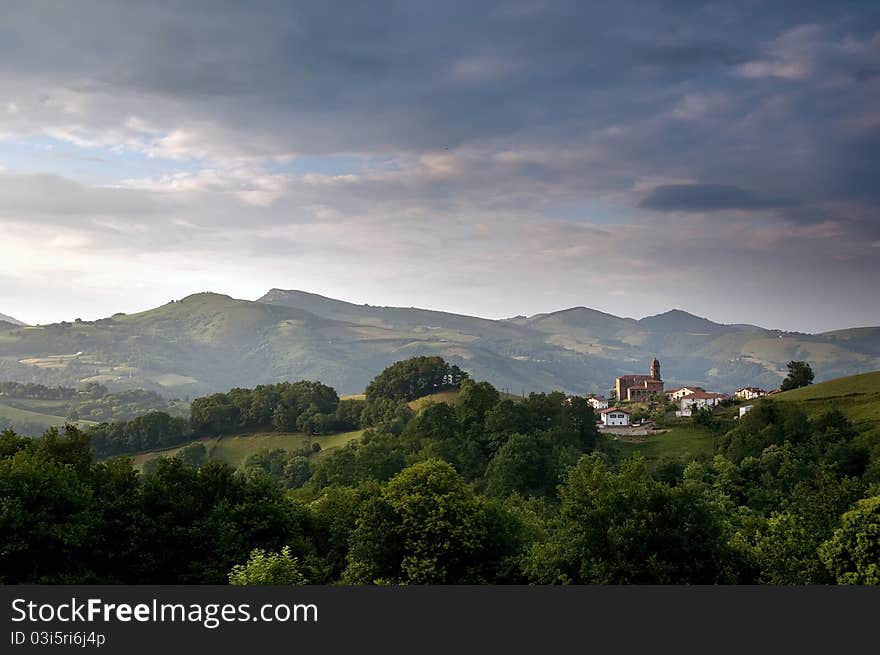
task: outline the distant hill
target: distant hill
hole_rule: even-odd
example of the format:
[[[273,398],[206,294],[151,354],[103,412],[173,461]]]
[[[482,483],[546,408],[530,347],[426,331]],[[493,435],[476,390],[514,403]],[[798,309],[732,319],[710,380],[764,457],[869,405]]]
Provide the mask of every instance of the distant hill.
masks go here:
[[[0,379],[72,386],[95,380],[114,388],[150,388],[180,399],[229,388],[296,379],[321,380],[344,394],[356,394],[389,363],[417,355],[439,355],[512,394],[559,389],[575,393],[606,393],[618,374],[646,373],[651,357],[659,357],[666,385],[696,384],[725,392],[747,385],[777,388],[785,373],[785,364],[792,359],[808,359],[820,380],[880,369],[880,328],[857,328],[816,335],[787,333],[746,325],[724,325],[677,310],[639,320],[618,317],[582,306],[528,317],[494,320],[426,309],[359,305],[297,290],[274,289],[255,302],[204,292],[139,314],[120,314],[96,321],[0,329]]]
[[[0,313],[0,322],[3,322],[18,326],[24,326],[27,325],[23,322],[10,316]]]
[[[762,329],[755,326],[748,326],[738,325],[734,326],[719,324],[705,318],[693,315],[678,309],[673,309],[664,313],[644,318],[638,321],[638,325],[647,331],[664,333],[675,332],[680,332],[692,334],[720,334],[733,331],[761,331]]]

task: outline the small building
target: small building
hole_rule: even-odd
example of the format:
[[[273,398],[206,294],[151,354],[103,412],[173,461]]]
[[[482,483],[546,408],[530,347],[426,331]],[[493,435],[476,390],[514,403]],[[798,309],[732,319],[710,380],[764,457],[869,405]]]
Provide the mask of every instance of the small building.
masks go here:
[[[743,387],[735,390],[735,397],[744,400],[753,400],[767,395],[767,391],[757,387]]]
[[[687,387],[671,390],[666,392],[667,399],[671,401],[678,401],[685,397],[695,393],[706,392],[704,388],[697,386],[691,386]]]
[[[703,391],[692,393],[680,399],[680,410],[676,412],[676,416],[684,417],[692,415],[695,410],[699,410],[705,408],[713,408],[728,397],[724,394],[711,393]]]
[[[742,418],[745,414],[752,410],[754,406],[754,405],[749,404],[751,405],[746,405],[739,407],[739,413],[738,418]]]
[[[620,408],[606,408],[601,411],[602,424],[607,427],[625,427],[630,425],[630,413],[628,410]]]
[[[587,399],[587,401],[594,409],[599,410],[605,409],[609,407],[609,403],[607,399],[603,396],[593,396]]]

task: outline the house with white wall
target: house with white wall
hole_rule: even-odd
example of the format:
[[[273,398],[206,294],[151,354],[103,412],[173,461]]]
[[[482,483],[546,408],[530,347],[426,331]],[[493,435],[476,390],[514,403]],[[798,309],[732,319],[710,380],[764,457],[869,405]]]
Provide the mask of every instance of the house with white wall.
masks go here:
[[[619,408],[606,408],[601,411],[602,424],[607,427],[624,427],[630,425],[630,413],[628,410]]]
[[[735,390],[735,397],[744,400],[753,400],[767,395],[766,391],[757,387],[743,387]]]
[[[680,410],[676,412],[676,416],[684,417],[691,416],[693,412],[705,408],[713,408],[720,404],[727,396],[723,394],[712,393],[703,391],[688,394],[680,399]]]
[[[678,401],[685,397],[695,393],[703,392],[706,393],[704,388],[696,386],[692,386],[688,387],[684,387],[677,389],[673,389],[666,392],[667,399],[671,401]]]
[[[738,418],[742,418],[745,414],[752,410],[754,406],[754,405],[749,404],[751,405],[744,405],[740,407],[739,408],[739,413]]]
[[[587,399],[587,401],[594,409],[599,410],[605,409],[609,407],[608,400],[603,396],[593,396]]]

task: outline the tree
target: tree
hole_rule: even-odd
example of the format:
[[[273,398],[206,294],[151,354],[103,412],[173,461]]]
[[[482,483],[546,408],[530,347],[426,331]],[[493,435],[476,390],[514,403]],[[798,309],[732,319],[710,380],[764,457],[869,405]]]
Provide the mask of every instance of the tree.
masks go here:
[[[212,460],[198,470],[187,466],[175,458],[159,458],[155,471],[143,478],[140,494],[144,518],[139,527],[137,539],[140,557],[127,575],[130,583],[222,584],[227,581],[229,572],[235,564],[243,562],[256,547],[274,551],[288,544],[298,556],[309,551],[306,538],[307,513],[304,507],[287,498],[283,489],[266,476],[242,476],[225,464]]]
[[[820,545],[832,535],[840,520],[841,513],[863,494],[863,488],[859,482],[852,478],[839,479],[829,472],[820,470],[813,473],[811,477],[798,482],[781,503],[782,511],[773,511],[763,525],[759,526],[753,538],[752,554],[760,570],[758,582],[769,584],[825,584],[832,582],[819,554]]]
[[[314,539],[325,563],[324,573],[320,580],[313,579],[312,583],[328,583],[338,581],[346,567],[350,541],[360,515],[366,502],[380,493],[380,486],[377,482],[369,481],[354,487],[333,486],[323,489],[320,496],[309,504],[310,517],[314,528]]]
[[[478,382],[467,380],[461,384],[461,390],[455,407],[459,422],[465,430],[475,426],[482,430],[486,415],[491,409],[497,405],[500,399],[500,393],[489,383],[484,381]]]
[[[513,433],[489,464],[486,473],[486,493],[493,497],[502,499],[514,492],[527,496],[554,495],[560,472],[559,459],[556,455],[553,445],[546,433],[533,433],[526,435]]]
[[[861,584],[880,585],[880,495],[859,500],[851,510],[843,514],[840,527],[834,532],[833,536],[820,547],[819,552],[821,559],[838,584]]]
[[[805,361],[790,361],[787,365],[788,371],[788,375],[783,381],[780,388],[781,391],[785,391],[799,388],[807,386],[813,383],[814,377],[813,371],[809,363]]]
[[[462,381],[467,378],[467,374],[457,366],[448,364],[439,356],[419,356],[394,363],[373,379],[365,390],[367,405],[379,398],[409,401],[444,390],[458,388]]]
[[[769,400],[761,399],[754,405],[753,409],[738,420],[735,428],[727,432],[719,439],[718,452],[738,463],[748,456],[759,457],[768,446],[781,445],[787,442],[794,444],[802,444],[808,442],[812,430],[808,419],[804,411],[794,403],[773,402]]]
[[[302,571],[298,559],[292,556],[289,546],[284,546],[280,552],[268,553],[260,548],[252,551],[246,564],[235,566],[228,575],[230,585],[239,586],[264,585],[303,585],[308,584],[307,578]]]
[[[342,581],[352,584],[475,584],[497,581],[505,558],[514,554],[517,548],[516,531],[512,518],[507,513],[477,496],[448,463],[438,460],[428,460],[405,469],[384,486],[380,495],[366,503],[351,537],[348,565]]]
[[[87,442],[75,428],[69,427],[64,435],[53,429],[45,437],[14,445],[17,452],[0,460],[0,584],[32,583],[59,584],[92,580],[94,575],[86,555],[97,542],[100,527],[92,506],[92,491],[88,476],[93,457]]]
[[[207,451],[203,443],[199,442],[195,442],[181,449],[175,456],[188,466],[195,468],[200,468],[207,462]]]
[[[723,513],[697,489],[683,485],[672,488],[652,478],[643,459],[635,458],[626,462],[618,473],[609,470],[597,455],[582,457],[560,491],[562,503],[560,518],[547,540],[534,546],[525,570],[532,582],[543,584],[707,584],[734,581],[736,573],[732,565],[737,559],[728,543],[731,530]]]

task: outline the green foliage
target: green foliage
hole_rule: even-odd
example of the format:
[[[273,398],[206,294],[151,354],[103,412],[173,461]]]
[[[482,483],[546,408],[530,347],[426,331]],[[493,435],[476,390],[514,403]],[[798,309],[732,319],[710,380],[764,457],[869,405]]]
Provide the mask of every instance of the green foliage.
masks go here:
[[[515,492],[525,496],[554,496],[562,468],[563,462],[558,451],[555,447],[550,432],[525,434],[514,434],[510,436],[489,464],[486,473],[486,493],[492,497],[504,498]]]
[[[838,584],[857,584],[880,585],[880,496],[875,495],[858,501],[852,509],[843,514],[840,527],[835,531],[831,538],[820,547],[820,555],[823,562]]]
[[[300,382],[258,386],[253,389],[236,388],[228,392],[195,399],[191,406],[191,424],[196,435],[207,436],[245,431],[270,430],[281,432],[303,431],[312,434],[324,434],[349,428],[351,409],[346,407],[344,421],[336,414],[341,400],[333,389],[318,382],[300,381]]]
[[[323,459],[317,464],[310,484],[316,488],[342,485],[347,486],[356,485],[367,480],[387,480],[405,467],[405,457],[403,451],[392,435],[385,433],[371,433],[367,432],[361,443],[353,443]]]
[[[255,453],[247,458],[242,466],[242,470],[248,474],[259,473],[270,476],[283,486],[292,489],[300,488],[310,480],[313,474],[315,465],[309,458],[313,448],[308,446],[300,451],[292,452],[281,449],[265,450]]]
[[[800,480],[780,504],[780,510],[772,512],[763,524],[759,524],[751,541],[752,554],[760,571],[759,582],[767,584],[825,584],[835,582],[829,576],[819,556],[819,548],[823,541],[829,538],[839,521],[840,514],[864,493],[864,487],[852,478],[839,479],[829,472],[819,471],[815,479]]]
[[[103,423],[89,428],[88,432],[94,449],[98,457],[105,457],[120,454],[127,454],[175,446],[191,440],[193,436],[189,421],[185,418],[175,417],[163,412],[150,412],[129,421],[115,421],[111,423]]]
[[[813,371],[809,363],[804,361],[791,361],[787,363],[788,375],[783,381],[780,387],[780,391],[787,391],[807,386],[813,383],[814,377]]]
[[[499,562],[516,552],[515,528],[508,513],[478,497],[447,462],[432,460],[410,466],[384,486],[380,495],[368,501],[353,533],[344,581],[353,584],[473,584],[499,581]]]
[[[375,428],[382,431],[399,434],[413,415],[412,411],[406,401],[379,397],[366,402],[363,407],[360,419],[362,425]]]
[[[225,465],[211,461],[198,470],[188,467],[177,459],[160,459],[155,471],[144,478],[140,492],[144,518],[139,531],[139,558],[131,573],[137,580],[146,579],[160,583],[191,584],[223,584],[232,566],[243,561],[255,547],[275,550],[289,544],[300,554],[308,549],[306,540],[307,516],[304,508],[286,499],[281,488],[266,478],[241,476]]]
[[[562,502],[561,515],[546,541],[535,545],[525,571],[535,583],[662,584],[706,584],[735,581],[737,574],[736,555],[728,543],[731,532],[729,520],[709,498],[689,486],[668,487],[652,478],[643,460],[635,459],[626,463],[618,473],[608,470],[600,458],[584,456],[571,472],[560,492]]]
[[[444,390],[457,388],[468,375],[457,366],[448,364],[440,357],[419,356],[394,363],[373,379],[366,388],[366,400],[368,404],[377,399],[381,398],[397,401],[409,401]]]
[[[155,471],[140,478],[127,459],[113,459],[96,464],[87,435],[69,426],[63,434],[52,429],[39,439],[20,439],[7,432],[0,439],[0,579],[4,584],[29,583],[81,584],[96,583],[220,584],[226,581],[228,571],[256,548],[276,549],[288,544],[301,553],[308,551],[306,510],[285,498],[281,489],[265,479],[248,479],[213,461],[197,469],[176,458],[158,460]]]
[[[207,452],[203,443],[196,442],[181,449],[175,456],[178,459],[186,465],[195,468],[200,468],[207,462]]]
[[[749,412],[739,419],[737,427],[725,434],[719,441],[719,452],[738,462],[748,456],[760,456],[764,449],[771,445],[781,445],[787,441],[793,443],[805,443],[810,435],[810,426],[806,415],[798,406],[776,403],[769,400],[759,400]]]
[[[295,422],[376,412],[378,424],[356,442],[278,434],[259,452],[240,450],[243,435],[194,440],[186,422],[158,412],[84,432],[70,426],[31,440],[7,431],[0,433],[0,583],[221,583],[231,578],[249,584],[273,582],[429,584],[438,583],[750,583],[789,584],[864,583],[876,580],[877,509],[875,476],[880,469],[880,444],[871,429],[835,410],[804,412],[797,402],[761,401],[729,430],[724,411],[714,413],[712,429],[670,418],[671,431],[653,435],[641,447],[652,458],[653,466],[596,434],[595,415],[585,401],[559,393],[533,394],[521,401],[503,398],[489,383],[464,380],[454,403],[421,403],[414,412],[404,400],[342,401],[315,384],[273,385],[256,390],[235,389],[202,407],[210,412],[227,407],[238,430],[243,416],[275,418],[277,408],[299,408]],[[139,476],[127,458],[95,459],[95,454],[176,439],[189,444],[173,457],[154,459]],[[220,448],[239,448],[239,472],[215,460]],[[312,440],[329,447],[314,454]]]
[[[252,551],[248,560],[245,565],[236,565],[228,575],[229,584],[237,586],[268,585],[304,585],[308,583],[297,558],[292,556],[289,546],[284,546],[279,553],[268,553],[260,548]]]
[[[348,563],[348,555],[351,536],[357,526],[357,520],[363,515],[365,504],[380,494],[381,487],[376,482],[367,482],[354,486],[333,486],[322,489],[320,495],[308,505],[314,529],[314,538],[317,550],[323,555],[324,565],[320,579],[316,579],[315,582],[327,583],[339,581]]]

